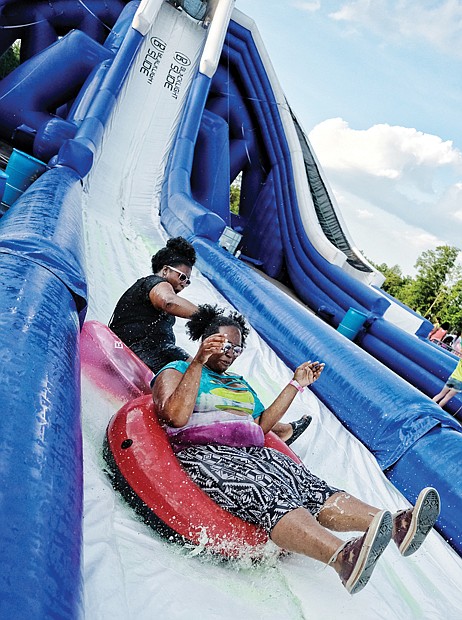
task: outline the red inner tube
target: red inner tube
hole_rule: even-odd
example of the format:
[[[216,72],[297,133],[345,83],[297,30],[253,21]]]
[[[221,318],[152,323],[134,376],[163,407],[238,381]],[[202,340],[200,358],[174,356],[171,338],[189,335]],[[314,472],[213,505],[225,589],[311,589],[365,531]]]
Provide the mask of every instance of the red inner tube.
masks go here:
[[[262,547],[269,539],[265,531],[232,515],[217,505],[193,482],[182,468],[171,447],[166,434],[156,415],[150,392],[149,383],[153,375],[149,369],[107,326],[95,321],[85,322],[81,339],[81,355],[83,372],[99,387],[126,403],[116,414],[109,423],[106,436],[104,454],[108,467],[108,473],[114,486],[145,521],[169,539],[203,546],[226,557],[237,557],[244,553],[248,556],[257,558],[261,556]],[[295,462],[301,462],[291,449],[271,431],[265,437],[265,446],[276,449],[292,458]]]
[[[193,482],[182,468],[171,447],[166,434],[157,418],[151,396],[142,396],[123,406],[110,422],[107,431],[106,459],[111,469],[113,482],[117,478],[115,485],[146,520],[160,532],[177,540],[183,540],[204,547],[228,557],[236,557],[245,553],[258,557],[268,537],[265,531],[234,516],[217,505]],[[272,433],[267,433],[265,445],[279,450],[299,462],[298,458],[287,445]]]

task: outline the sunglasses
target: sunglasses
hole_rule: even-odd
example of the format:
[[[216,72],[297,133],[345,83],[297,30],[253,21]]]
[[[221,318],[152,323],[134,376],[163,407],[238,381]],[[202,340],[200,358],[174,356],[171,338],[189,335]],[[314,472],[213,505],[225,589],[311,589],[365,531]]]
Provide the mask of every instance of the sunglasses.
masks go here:
[[[175,268],[168,265],[167,266],[168,268],[173,271],[179,274],[179,278],[180,282],[184,282],[187,287],[189,285],[191,281],[189,276],[188,276],[183,272]]]
[[[229,342],[225,342],[224,346],[223,344],[222,352],[226,354],[227,353],[232,350],[234,357],[238,357],[243,351],[243,347],[238,345],[233,345],[233,344]]]

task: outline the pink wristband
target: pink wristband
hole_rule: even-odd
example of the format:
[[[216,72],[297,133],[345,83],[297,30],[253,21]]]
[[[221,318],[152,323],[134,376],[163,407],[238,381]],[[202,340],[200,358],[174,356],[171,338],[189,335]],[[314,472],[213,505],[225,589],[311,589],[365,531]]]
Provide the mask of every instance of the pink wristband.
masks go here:
[[[295,379],[291,379],[288,384],[293,386],[301,393],[303,392],[305,388],[299,384],[299,382]]]

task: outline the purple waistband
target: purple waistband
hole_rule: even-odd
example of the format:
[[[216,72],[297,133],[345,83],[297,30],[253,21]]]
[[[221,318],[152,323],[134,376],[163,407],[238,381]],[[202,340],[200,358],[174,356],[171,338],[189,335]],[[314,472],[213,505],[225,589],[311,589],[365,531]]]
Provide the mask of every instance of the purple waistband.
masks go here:
[[[264,434],[260,426],[252,421],[227,421],[225,422],[215,422],[208,425],[188,427],[173,435],[169,435],[174,452],[178,452],[187,447],[194,445],[224,445],[234,447],[246,447],[255,446],[262,447],[264,444]]]

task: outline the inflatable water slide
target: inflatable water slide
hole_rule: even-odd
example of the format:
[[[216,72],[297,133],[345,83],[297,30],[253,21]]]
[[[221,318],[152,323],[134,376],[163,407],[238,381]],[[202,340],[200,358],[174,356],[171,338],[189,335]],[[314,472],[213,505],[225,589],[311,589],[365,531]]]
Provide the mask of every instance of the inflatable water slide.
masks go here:
[[[16,40],[21,40],[21,64],[0,81],[0,135],[5,187],[0,222],[1,430],[0,441],[2,564],[0,571],[0,616],[7,618],[227,618],[246,617],[275,619],[332,617],[340,612],[344,618],[459,618],[462,607],[461,448],[460,424],[425,396],[437,390],[455,365],[454,357],[423,341],[430,325],[380,292],[381,278],[354,247],[315,155],[281,90],[255,23],[234,7],[234,0],[189,1],[55,0],[28,2],[0,0],[0,51],[5,53]],[[316,474],[374,504],[396,510],[413,502],[422,486],[437,486],[442,500],[442,513],[424,548],[407,560],[389,546],[364,592],[352,598],[340,587],[336,574],[308,558],[276,555],[269,542],[265,559],[257,564],[246,558],[226,563],[204,552],[204,546],[177,546],[153,533],[115,493],[104,471],[102,448],[107,423],[127,399],[127,394],[96,383],[81,361],[86,321],[108,322],[119,295],[140,276],[149,273],[150,256],[176,234],[190,239],[199,257],[187,295],[193,302],[231,305],[247,316],[252,328],[246,351],[234,366],[246,375],[268,405],[302,360],[322,359],[327,366],[319,382],[296,400],[287,415],[288,422],[308,412],[314,421],[293,448]],[[351,307],[366,314],[366,322],[355,343],[335,329]],[[230,212],[230,183],[240,179],[239,212]],[[180,345],[192,351],[181,320],[175,330]],[[20,179],[26,161],[34,171]]]

